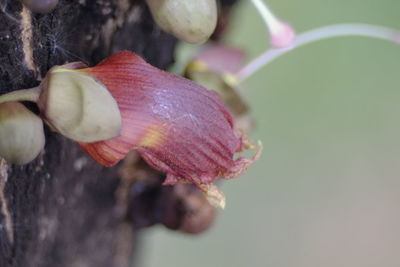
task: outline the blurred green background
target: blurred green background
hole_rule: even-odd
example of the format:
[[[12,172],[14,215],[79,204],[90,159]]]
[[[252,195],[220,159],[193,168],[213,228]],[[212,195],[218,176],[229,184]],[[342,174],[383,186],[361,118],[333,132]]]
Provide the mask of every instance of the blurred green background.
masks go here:
[[[213,228],[201,236],[187,236],[158,227],[149,229],[141,236],[142,240],[140,267],[265,267],[339,267],[400,267],[400,261],[400,87],[400,46],[379,40],[355,37],[346,37],[314,43],[296,50],[278,59],[247,80],[245,84],[252,107],[252,114],[257,120],[257,130],[252,134],[253,140],[262,139],[265,148],[261,158],[243,177],[224,183],[222,187],[228,201],[226,210],[221,211]],[[333,23],[360,22],[389,26],[400,29],[400,0],[269,0],[268,4],[279,16],[294,26],[297,32]],[[253,58],[267,47],[268,39],[263,22],[248,0],[242,0],[235,10],[233,24],[227,38],[231,43],[247,50],[249,59]]]

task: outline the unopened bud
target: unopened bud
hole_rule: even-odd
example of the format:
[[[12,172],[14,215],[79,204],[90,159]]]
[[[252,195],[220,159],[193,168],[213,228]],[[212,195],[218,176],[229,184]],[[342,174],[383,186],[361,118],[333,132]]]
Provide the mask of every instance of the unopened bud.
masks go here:
[[[17,102],[8,102],[0,104],[0,156],[10,163],[23,164],[30,162],[38,155],[43,148],[45,143],[45,139],[42,120],[23,105]]]
[[[214,31],[217,23],[217,9],[216,0],[203,0],[199,1],[179,0],[146,0],[154,19],[163,30],[189,43],[196,44],[205,43]]]
[[[264,1],[260,0],[251,0],[254,5],[262,17],[265,23],[268,28],[270,33],[270,37],[271,45],[276,48],[283,48],[290,47],[293,43],[295,39],[295,33],[292,27],[288,24],[284,22],[277,18],[268,6],[266,5]]]
[[[70,69],[60,66],[52,69],[48,72],[45,79],[40,86],[42,90],[38,104],[46,121],[59,132],[65,136],[79,142],[83,142],[87,143],[110,139],[118,135],[121,127],[121,115],[117,103],[105,86],[94,78],[77,70]]]
[[[55,9],[59,1],[57,0],[22,0],[22,3],[30,10],[35,13],[39,13],[44,14],[48,13]]]
[[[293,43],[295,39],[295,34],[293,28],[288,24],[283,22],[279,22],[274,28],[271,28],[271,43],[273,47],[279,48],[283,48],[290,47]]]

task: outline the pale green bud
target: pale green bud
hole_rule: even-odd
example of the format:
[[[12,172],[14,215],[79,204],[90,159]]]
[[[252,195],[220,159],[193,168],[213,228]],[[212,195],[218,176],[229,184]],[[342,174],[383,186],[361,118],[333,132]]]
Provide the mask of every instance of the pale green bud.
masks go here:
[[[48,72],[45,79],[40,86],[42,90],[38,104],[42,112],[42,115],[49,125],[65,136],[79,142],[87,143],[105,140],[118,136],[121,128],[121,115],[117,103],[105,86],[94,78],[78,70],[69,69],[61,67],[55,67]]]
[[[30,162],[38,155],[43,148],[45,143],[45,139],[42,120],[23,105],[17,102],[8,102],[0,104],[0,156],[10,163],[23,164]]]
[[[198,44],[203,43],[208,40],[208,39],[214,31],[217,23],[217,16],[218,18],[216,0],[146,0],[154,19],[163,30],[189,43]]]

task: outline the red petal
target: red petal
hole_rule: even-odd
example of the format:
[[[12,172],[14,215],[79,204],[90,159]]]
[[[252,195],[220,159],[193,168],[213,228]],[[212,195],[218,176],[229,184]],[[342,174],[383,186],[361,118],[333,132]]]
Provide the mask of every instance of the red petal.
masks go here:
[[[81,70],[87,74],[95,77],[107,87],[116,100],[120,108],[122,117],[122,127],[120,136],[109,140],[81,145],[93,158],[103,165],[110,166],[115,164],[125,156],[131,149],[136,149],[151,166],[168,174],[165,183],[174,184],[180,180],[184,180],[198,184],[211,182],[218,176],[225,176],[230,178],[244,169],[249,163],[243,159],[233,160],[234,153],[242,149],[242,139],[237,137],[234,132],[232,117],[216,94],[191,81],[158,69],[148,64],[138,56],[127,51],[115,54],[94,67]]]

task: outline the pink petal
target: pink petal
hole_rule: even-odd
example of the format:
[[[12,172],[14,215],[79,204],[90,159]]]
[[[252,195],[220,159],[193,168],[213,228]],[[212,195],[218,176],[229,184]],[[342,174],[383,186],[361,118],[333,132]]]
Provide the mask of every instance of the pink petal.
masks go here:
[[[153,167],[167,173],[166,184],[173,184],[183,180],[197,184],[209,184],[219,176],[230,178],[239,174],[254,160],[242,159],[233,160],[234,153],[242,150],[244,144],[241,138],[235,134],[232,117],[216,93],[210,91],[191,81],[158,69],[148,64],[138,56],[127,51],[115,54],[94,67],[80,70],[85,73],[95,77],[107,87],[119,105],[122,117],[122,127],[120,136],[104,141],[85,144],[81,143],[82,148],[101,164],[108,166],[112,166],[125,157],[129,151],[136,149],[147,162]]]

